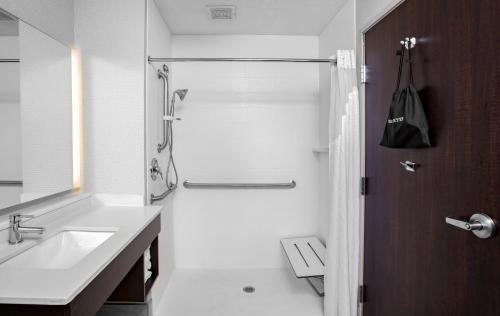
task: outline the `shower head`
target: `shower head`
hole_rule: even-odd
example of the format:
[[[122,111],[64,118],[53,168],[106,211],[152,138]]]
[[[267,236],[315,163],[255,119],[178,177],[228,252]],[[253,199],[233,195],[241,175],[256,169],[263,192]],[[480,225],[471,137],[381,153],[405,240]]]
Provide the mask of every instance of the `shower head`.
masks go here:
[[[176,93],[178,95],[180,100],[182,101],[186,96],[188,92],[188,89],[179,89],[174,91],[174,97]]]

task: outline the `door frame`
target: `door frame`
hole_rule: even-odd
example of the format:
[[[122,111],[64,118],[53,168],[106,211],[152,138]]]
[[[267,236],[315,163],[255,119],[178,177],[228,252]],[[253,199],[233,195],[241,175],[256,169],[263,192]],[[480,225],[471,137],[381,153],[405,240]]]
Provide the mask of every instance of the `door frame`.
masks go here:
[[[359,27],[356,25],[356,47],[357,69],[361,69],[362,66],[366,64],[365,53],[365,36],[368,31],[389,14],[407,0],[389,0],[388,4],[372,14],[369,20],[364,24]],[[361,176],[364,177],[366,176],[365,164],[366,160],[366,143],[365,132],[366,122],[365,111],[366,105],[365,84],[361,82],[361,72],[357,71],[360,111],[360,124],[361,160]],[[360,286],[364,284],[364,251],[365,223],[365,200],[364,196],[361,200],[360,222],[359,269],[358,273],[359,277],[359,284]],[[358,305],[357,316],[363,316],[363,303],[360,302],[358,297]],[[369,80],[369,74],[365,74],[366,78]]]

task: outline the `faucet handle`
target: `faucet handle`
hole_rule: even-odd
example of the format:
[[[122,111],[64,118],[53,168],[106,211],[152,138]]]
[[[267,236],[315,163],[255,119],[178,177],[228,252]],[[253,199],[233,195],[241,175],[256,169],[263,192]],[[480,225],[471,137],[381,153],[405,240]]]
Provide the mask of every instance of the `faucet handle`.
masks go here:
[[[157,180],[157,176],[159,175],[163,181],[163,174],[160,166],[157,159],[155,158],[153,158],[151,162],[150,172],[151,174],[151,179],[155,181]]]
[[[18,223],[23,219],[30,219],[36,217],[33,215],[29,215],[17,213],[13,214],[10,214],[9,217],[9,221],[12,223]]]

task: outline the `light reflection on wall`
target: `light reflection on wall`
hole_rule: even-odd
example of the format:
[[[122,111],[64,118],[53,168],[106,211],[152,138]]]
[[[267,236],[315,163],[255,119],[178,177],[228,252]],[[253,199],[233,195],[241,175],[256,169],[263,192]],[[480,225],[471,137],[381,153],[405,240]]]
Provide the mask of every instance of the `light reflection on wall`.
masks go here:
[[[79,190],[82,188],[83,160],[83,89],[82,70],[81,51],[73,46],[72,51],[72,123],[73,145],[73,190]]]

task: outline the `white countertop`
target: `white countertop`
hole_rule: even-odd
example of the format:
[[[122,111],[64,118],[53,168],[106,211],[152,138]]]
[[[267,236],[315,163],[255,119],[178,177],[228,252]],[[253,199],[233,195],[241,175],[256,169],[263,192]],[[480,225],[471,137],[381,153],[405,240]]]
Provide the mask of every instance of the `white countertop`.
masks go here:
[[[9,245],[6,240],[0,242],[0,263],[12,257],[63,230],[72,229],[114,231],[113,235],[75,265],[67,269],[18,268],[4,267],[0,264],[0,304],[23,304],[64,305],[70,302],[150,223],[161,212],[161,207],[157,206],[134,207],[118,206],[103,206],[92,208],[72,214],[67,214],[57,222],[45,225],[47,230],[41,239],[26,239],[23,243],[16,245]],[[32,221],[39,225],[43,226],[43,218]],[[25,226],[31,226],[32,222],[28,221]]]

